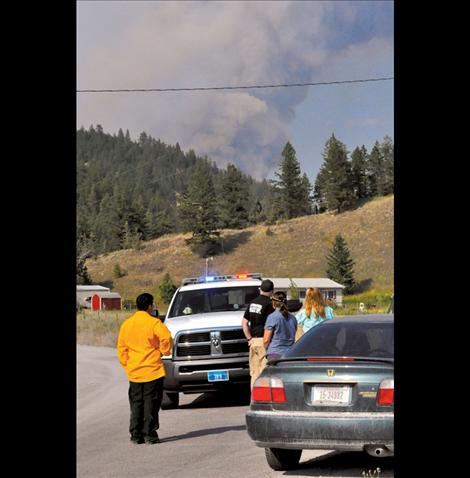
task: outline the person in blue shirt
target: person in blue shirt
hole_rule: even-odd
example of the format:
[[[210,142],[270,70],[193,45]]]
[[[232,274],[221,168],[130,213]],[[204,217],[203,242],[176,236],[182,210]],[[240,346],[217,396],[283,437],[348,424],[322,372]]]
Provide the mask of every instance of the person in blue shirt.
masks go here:
[[[302,326],[304,333],[305,333],[313,327],[327,320],[334,318],[334,313],[332,308],[326,304],[324,297],[318,288],[307,288],[304,307],[296,316],[298,324]]]
[[[284,292],[278,291],[272,295],[271,299],[274,310],[267,318],[264,328],[263,343],[267,353],[267,359],[270,360],[284,354],[294,342],[297,328],[297,321],[294,315],[288,312],[286,295]]]

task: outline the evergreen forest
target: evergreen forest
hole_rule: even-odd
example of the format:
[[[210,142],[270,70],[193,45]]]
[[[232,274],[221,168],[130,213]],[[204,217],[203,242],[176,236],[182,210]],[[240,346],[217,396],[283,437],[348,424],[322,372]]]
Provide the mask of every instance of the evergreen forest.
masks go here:
[[[313,186],[305,172],[302,173],[293,145],[288,141],[280,154],[279,167],[273,180],[257,181],[230,163],[224,170],[206,156],[199,156],[193,149],[183,153],[178,143],[170,145],[143,132],[136,141],[131,139],[128,131],[111,135],[104,132],[101,125],[87,129],[80,128],[77,132],[77,283],[87,283],[85,261],[89,257],[121,249],[138,248],[142,242],[173,232],[192,232],[192,243],[216,246],[220,228],[240,229],[259,223],[273,224],[280,219],[286,219],[329,211],[341,212],[367,199],[393,193],[393,142],[387,135],[382,143],[376,142],[369,154],[364,146],[354,148],[350,157],[345,145],[332,134],[325,144],[322,164]],[[205,252],[213,254],[214,250],[205,248]]]

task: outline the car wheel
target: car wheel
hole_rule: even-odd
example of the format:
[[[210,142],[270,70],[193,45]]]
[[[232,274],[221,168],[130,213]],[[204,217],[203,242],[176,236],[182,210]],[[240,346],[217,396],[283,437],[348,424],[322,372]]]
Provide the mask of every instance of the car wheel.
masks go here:
[[[163,397],[161,407],[162,411],[163,410],[178,408],[179,404],[179,393],[177,392],[168,392],[164,391],[163,393]]]
[[[292,449],[265,448],[265,452],[266,458],[268,463],[271,468],[277,471],[281,471],[288,470],[295,468],[299,463],[302,452],[302,450]]]

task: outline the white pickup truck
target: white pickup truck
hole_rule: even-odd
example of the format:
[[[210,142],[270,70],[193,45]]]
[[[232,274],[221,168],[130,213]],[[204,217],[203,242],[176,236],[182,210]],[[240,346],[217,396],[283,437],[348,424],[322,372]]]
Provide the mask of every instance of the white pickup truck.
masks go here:
[[[171,332],[174,342],[172,355],[163,359],[166,375],[164,382],[164,396],[162,408],[170,408],[177,407],[179,403],[179,393],[199,393],[217,390],[230,384],[249,383],[248,344],[242,329],[242,318],[248,304],[259,295],[259,288],[261,284],[261,274],[257,273],[182,279],[182,285],[174,294],[164,321]]]

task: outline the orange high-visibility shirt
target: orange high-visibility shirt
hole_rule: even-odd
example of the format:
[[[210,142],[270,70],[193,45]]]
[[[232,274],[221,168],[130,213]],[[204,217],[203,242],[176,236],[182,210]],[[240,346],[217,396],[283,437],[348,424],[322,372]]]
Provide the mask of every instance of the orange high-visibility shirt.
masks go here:
[[[117,352],[119,361],[126,371],[129,381],[134,382],[148,382],[165,376],[165,372],[161,357],[163,355],[170,355],[171,349],[173,343],[171,333],[161,320],[152,316],[147,311],[137,311],[134,315],[122,323],[118,336],[117,347]]]

